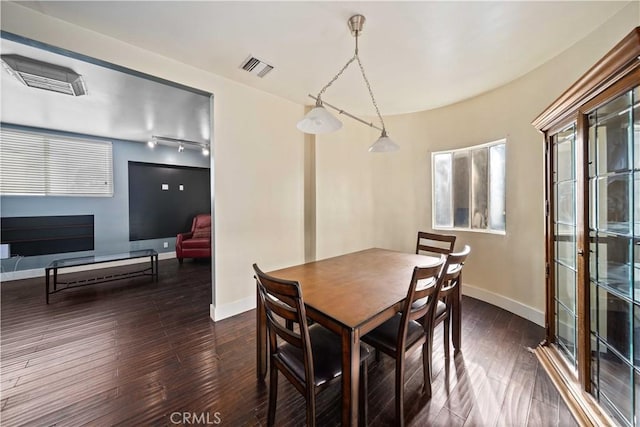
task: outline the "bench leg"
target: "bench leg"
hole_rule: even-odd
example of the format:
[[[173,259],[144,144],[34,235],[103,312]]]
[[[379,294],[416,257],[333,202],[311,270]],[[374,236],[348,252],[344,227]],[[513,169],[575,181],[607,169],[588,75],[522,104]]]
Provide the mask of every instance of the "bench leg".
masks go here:
[[[45,269],[46,278],[45,281],[45,288],[46,304],[49,304],[49,294],[50,274],[50,269],[46,268],[48,269]]]

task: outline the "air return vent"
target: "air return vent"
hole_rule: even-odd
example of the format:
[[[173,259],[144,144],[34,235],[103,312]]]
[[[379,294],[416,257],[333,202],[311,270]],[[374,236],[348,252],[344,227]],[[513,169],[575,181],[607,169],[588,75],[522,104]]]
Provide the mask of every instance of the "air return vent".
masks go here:
[[[274,67],[255,57],[250,56],[239,66],[244,70],[251,73],[256,75],[261,78],[262,78],[271,71]]]
[[[69,95],[78,96],[86,94],[87,92],[85,84],[81,76],[76,73],[71,69],[25,57],[17,55],[2,55],[1,58],[3,67],[13,76],[22,83],[30,87],[52,91]]]

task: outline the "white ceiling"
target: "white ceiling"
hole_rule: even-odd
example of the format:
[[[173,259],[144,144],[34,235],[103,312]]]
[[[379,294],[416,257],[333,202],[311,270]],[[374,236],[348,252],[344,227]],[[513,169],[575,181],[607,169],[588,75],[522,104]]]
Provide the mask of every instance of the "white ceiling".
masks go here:
[[[354,13],[364,14],[367,20],[360,42],[360,54],[383,115],[424,110],[454,103],[496,88],[525,74],[557,55],[585,36],[625,6],[630,1],[496,2],[378,2],[374,1],[344,2],[137,1],[26,1],[19,4],[55,17],[302,104],[314,103],[306,95],[310,93],[315,95],[353,54],[354,42],[345,22]],[[366,89],[356,67],[352,66],[325,94],[324,100],[354,113],[370,115],[373,111]],[[264,80],[239,69],[240,63],[251,54],[276,67]]]
[[[69,68],[82,76],[89,94],[76,97],[27,87],[4,70],[0,70],[2,94],[0,98],[0,121],[5,123],[134,141],[145,142],[155,135],[203,143],[210,141],[210,96],[203,94],[195,93],[179,88],[32,46],[1,38],[0,49],[1,54],[14,54]]]

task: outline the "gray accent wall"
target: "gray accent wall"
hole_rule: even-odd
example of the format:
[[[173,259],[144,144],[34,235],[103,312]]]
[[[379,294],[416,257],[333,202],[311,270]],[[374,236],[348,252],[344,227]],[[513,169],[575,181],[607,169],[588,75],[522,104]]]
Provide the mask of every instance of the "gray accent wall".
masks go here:
[[[116,253],[139,249],[154,249],[159,252],[173,252],[175,248],[175,236],[158,239],[129,242],[128,162],[132,161],[174,165],[210,168],[210,156],[204,156],[198,151],[188,149],[179,153],[177,148],[159,145],[152,149],[143,143],[113,140],[113,166],[114,194],[110,197],[0,196],[0,217],[71,215],[94,215],[95,223],[95,251],[70,253],[28,257],[13,257],[1,261],[2,272],[8,272],[43,268],[56,258],[82,256],[103,253]],[[168,248],[163,248],[163,242],[168,242]]]

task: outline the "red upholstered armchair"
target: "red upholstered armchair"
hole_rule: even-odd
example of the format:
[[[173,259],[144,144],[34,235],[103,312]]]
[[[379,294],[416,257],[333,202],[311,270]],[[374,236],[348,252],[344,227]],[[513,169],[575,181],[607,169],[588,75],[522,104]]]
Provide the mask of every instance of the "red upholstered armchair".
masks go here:
[[[176,241],[176,257],[181,265],[184,258],[211,258],[211,214],[198,214],[193,220],[191,232],[178,234]]]

